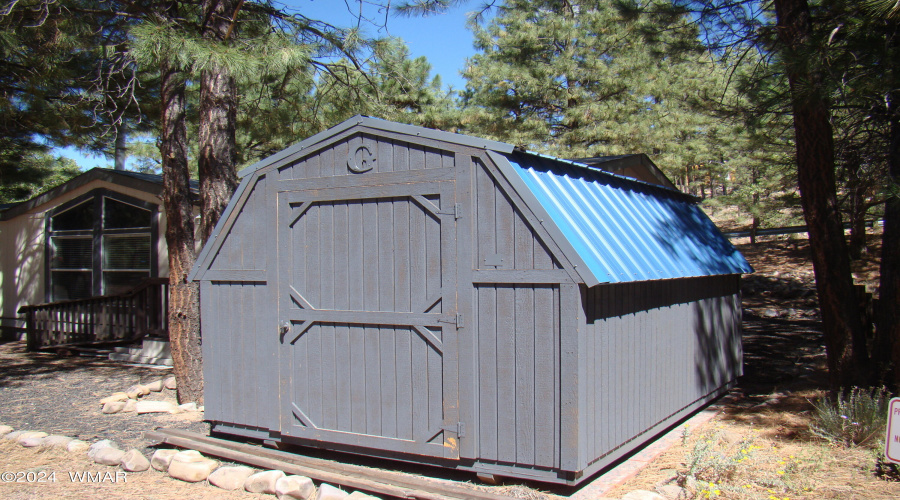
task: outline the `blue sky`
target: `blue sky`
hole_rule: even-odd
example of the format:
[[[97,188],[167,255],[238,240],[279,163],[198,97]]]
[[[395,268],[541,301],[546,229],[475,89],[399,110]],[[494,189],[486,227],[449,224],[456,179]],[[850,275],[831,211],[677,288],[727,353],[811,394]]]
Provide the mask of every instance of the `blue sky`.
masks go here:
[[[415,18],[388,16],[386,28],[379,28],[370,24],[362,24],[365,36],[395,36],[405,40],[410,50],[411,57],[425,56],[432,65],[432,76],[439,74],[444,88],[451,86],[458,91],[464,87],[464,81],[459,73],[464,66],[466,58],[474,54],[472,33],[466,27],[466,13],[478,9],[483,3],[479,0],[473,0],[446,13],[423,18]],[[340,27],[348,27],[356,24],[356,19],[348,9],[358,10],[360,4],[355,0],[281,0],[283,5],[312,19],[318,19]],[[96,167],[112,167],[112,161],[100,156],[87,156],[72,147],[56,150],[57,154],[74,159],[84,169]],[[382,25],[386,17],[367,3],[363,3],[366,17],[377,18]]]

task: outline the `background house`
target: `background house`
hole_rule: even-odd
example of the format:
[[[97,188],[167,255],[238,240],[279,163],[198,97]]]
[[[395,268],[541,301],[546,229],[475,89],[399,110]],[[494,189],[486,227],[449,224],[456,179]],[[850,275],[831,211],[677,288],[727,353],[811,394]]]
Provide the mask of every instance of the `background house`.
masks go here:
[[[146,278],[167,277],[168,263],[165,238],[165,215],[161,205],[162,176],[134,172],[95,168],[76,177],[29,200],[8,207],[0,213],[0,325],[7,338],[22,334],[24,316],[17,312],[22,306],[125,293]]]

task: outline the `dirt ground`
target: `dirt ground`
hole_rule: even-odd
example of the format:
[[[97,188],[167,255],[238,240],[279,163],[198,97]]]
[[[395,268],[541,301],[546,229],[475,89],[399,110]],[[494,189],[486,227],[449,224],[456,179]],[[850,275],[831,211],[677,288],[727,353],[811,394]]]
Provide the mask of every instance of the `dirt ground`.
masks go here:
[[[743,283],[745,372],[735,392],[737,396],[711,423],[683,436],[682,442],[668,450],[633,478],[606,495],[616,499],[635,489],[653,490],[676,479],[693,467],[705,482],[691,484],[696,498],[775,499],[813,498],[836,499],[900,499],[900,483],[878,479],[874,474],[874,455],[870,450],[834,448],[815,439],[809,432],[811,401],[821,396],[826,385],[825,359],[812,270],[805,241],[778,241],[739,247],[757,271]],[[111,439],[124,449],[135,447],[149,455],[153,450],[139,433],[158,427],[174,427],[205,433],[209,430],[198,414],[167,415],[101,414],[98,400],[114,392],[165,376],[170,372],[124,365],[98,359],[26,353],[22,342],[0,344],[0,424],[71,436],[88,441]],[[71,479],[69,473],[118,471],[91,463],[83,454],[73,455],[53,450],[28,449],[0,440],[0,472],[55,472],[55,483],[0,482],[0,499],[107,497],[127,499],[200,498],[263,498],[243,492],[229,493],[207,485],[182,483],[157,472],[129,473],[123,481],[85,482]],[[854,268],[861,283],[874,282],[877,277],[874,261],[863,261]],[[545,495],[524,485],[511,485],[499,491],[521,498],[540,498]],[[172,390],[145,396],[151,399],[175,399]]]

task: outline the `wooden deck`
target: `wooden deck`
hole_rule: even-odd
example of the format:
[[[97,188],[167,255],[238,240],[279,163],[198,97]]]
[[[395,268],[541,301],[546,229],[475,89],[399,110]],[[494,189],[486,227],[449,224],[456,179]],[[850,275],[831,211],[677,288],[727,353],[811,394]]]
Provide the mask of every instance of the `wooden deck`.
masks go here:
[[[134,289],[124,294],[103,296],[26,306],[21,307],[18,312],[26,317],[26,330],[29,350],[36,350],[64,345],[79,345],[136,341],[146,336],[167,336],[167,318],[168,278],[151,278],[144,281]]]

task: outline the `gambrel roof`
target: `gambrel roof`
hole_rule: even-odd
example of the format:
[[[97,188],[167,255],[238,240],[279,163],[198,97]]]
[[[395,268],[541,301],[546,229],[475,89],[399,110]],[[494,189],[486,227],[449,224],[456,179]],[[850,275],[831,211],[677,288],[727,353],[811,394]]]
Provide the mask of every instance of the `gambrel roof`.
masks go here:
[[[636,180],[584,164],[523,151],[504,143],[361,116],[356,116],[330,129],[315,135],[239,172],[243,180],[212,236],[199,257],[189,279],[197,279],[211,264],[217,249],[229,230],[253,186],[253,179],[273,169],[288,165],[356,132],[376,135],[383,133],[406,137],[411,142],[426,139],[432,142],[465,147],[493,162],[529,211],[535,215],[585,285],[746,273],[753,269],[700,209],[695,198],[663,185]]]

